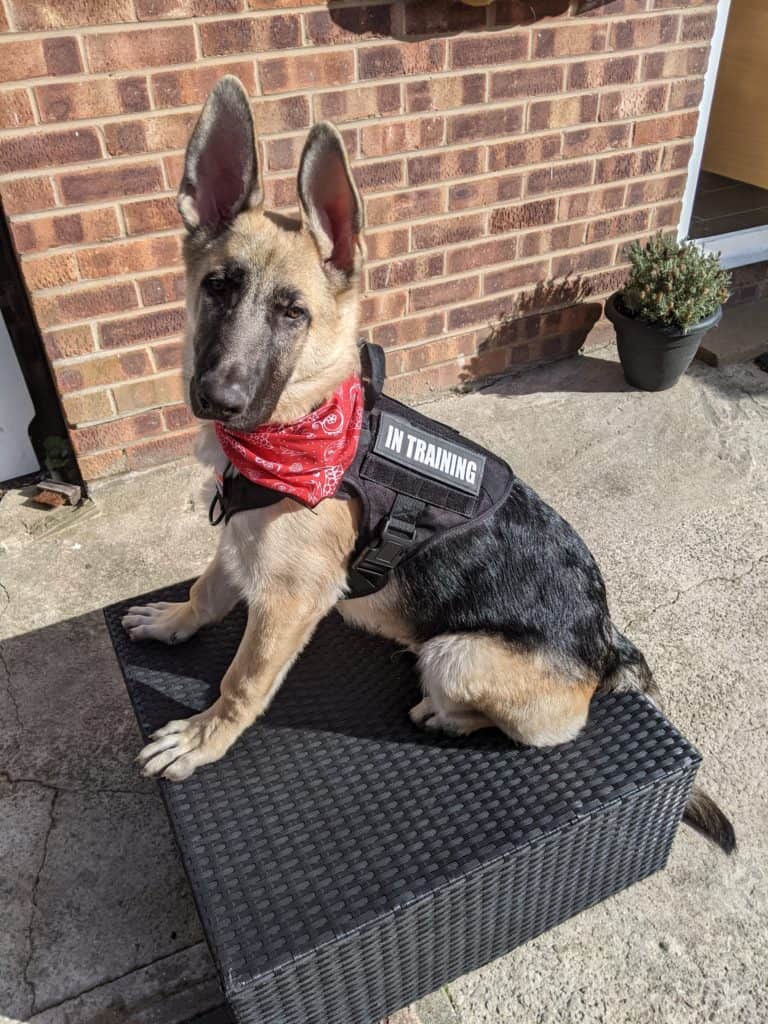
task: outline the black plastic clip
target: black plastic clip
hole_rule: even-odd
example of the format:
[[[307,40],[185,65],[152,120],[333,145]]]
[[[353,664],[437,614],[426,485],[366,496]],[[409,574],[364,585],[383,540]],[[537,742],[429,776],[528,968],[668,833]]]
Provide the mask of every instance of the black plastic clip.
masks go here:
[[[377,591],[384,586],[390,573],[413,546],[416,541],[416,525],[391,515],[385,521],[376,543],[367,546],[351,564],[348,576],[348,597],[363,596]]]

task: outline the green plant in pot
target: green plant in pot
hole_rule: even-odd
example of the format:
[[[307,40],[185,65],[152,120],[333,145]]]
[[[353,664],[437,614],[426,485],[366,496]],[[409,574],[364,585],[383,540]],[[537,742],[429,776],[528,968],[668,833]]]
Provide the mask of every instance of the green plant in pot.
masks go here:
[[[627,382],[643,390],[658,391],[674,386],[693,360],[704,335],[720,322],[723,304],[729,296],[730,274],[721,267],[718,255],[707,253],[692,241],[679,242],[672,236],[657,235],[644,245],[634,242],[628,252],[631,268],[626,285],[607,300],[605,313],[615,327],[620,358]]]

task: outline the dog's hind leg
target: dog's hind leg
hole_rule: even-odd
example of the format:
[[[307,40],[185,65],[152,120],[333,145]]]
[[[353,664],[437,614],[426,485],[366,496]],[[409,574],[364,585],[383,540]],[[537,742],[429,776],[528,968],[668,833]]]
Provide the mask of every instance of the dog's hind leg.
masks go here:
[[[158,602],[143,606],[131,607],[121,621],[132,640],[154,639],[170,645],[181,643],[193,635],[203,626],[220,620],[234,607],[240,595],[224,570],[221,555],[218,551],[213,560],[191,587],[189,598],[186,602]]]

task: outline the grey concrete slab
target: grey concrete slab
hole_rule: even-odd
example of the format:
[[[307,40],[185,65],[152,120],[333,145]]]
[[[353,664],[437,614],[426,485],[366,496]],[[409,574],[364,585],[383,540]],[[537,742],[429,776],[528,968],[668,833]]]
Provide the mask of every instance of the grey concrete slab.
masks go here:
[[[585,536],[604,570],[615,618],[644,649],[658,676],[671,717],[704,753],[703,778],[736,820],[742,849],[729,861],[687,830],[679,835],[669,869],[421,1002],[416,1011],[423,1024],[499,1024],[511,1021],[604,1024],[763,1023],[768,1017],[764,980],[767,945],[766,846],[766,573],[768,569],[768,376],[748,365],[717,370],[697,363],[674,390],[652,396],[627,388],[610,347],[494,385],[478,393],[431,402],[426,410],[495,448]],[[50,533],[10,529],[13,541],[0,556],[0,720],[0,1021],[47,1024],[178,1024],[215,1004],[218,990],[157,792],[133,768],[139,738],[100,615],[103,604],[199,573],[216,543],[199,490],[207,474],[190,461],[100,487],[93,494],[97,514]]]
[[[768,351],[768,300],[759,300],[725,307],[722,321],[718,327],[707,334],[704,338],[697,354],[699,358],[711,365],[722,366],[752,359]]]

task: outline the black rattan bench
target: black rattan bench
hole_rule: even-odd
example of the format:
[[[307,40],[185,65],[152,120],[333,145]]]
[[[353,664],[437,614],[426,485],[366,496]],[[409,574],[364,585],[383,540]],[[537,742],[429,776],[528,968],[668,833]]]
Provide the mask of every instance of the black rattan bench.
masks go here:
[[[633,694],[597,696],[585,732],[575,741],[550,751],[516,747],[493,729],[463,739],[433,738],[412,726],[406,712],[419,699],[412,658],[385,641],[348,629],[336,614],[324,621],[265,715],[219,763],[200,769],[188,782],[160,786],[234,1020],[264,1024],[370,1024],[664,866],[700,756],[643,697]],[[119,625],[123,611],[138,600],[181,600],[187,584],[110,607],[105,615],[143,735],[211,704],[245,625],[242,609],[178,648],[130,642]]]

